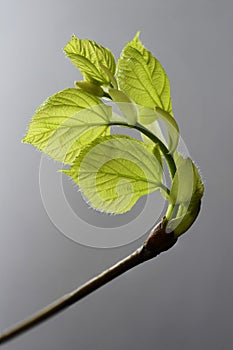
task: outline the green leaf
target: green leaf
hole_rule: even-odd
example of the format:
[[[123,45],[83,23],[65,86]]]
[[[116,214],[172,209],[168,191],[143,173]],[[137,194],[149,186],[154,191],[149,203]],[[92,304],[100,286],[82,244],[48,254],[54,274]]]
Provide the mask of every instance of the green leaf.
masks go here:
[[[161,129],[158,123],[157,123],[159,119],[163,121],[165,123],[167,131],[168,141],[168,145],[167,146],[170,152],[170,153],[174,153],[178,145],[179,141],[179,129],[178,125],[173,117],[167,112],[163,110],[158,107],[155,107],[155,111],[145,107],[141,107],[139,110],[139,120],[142,125],[146,125],[146,128],[150,130],[152,132],[164,143],[164,137],[163,137]]]
[[[172,115],[172,106],[170,92],[170,85],[169,80],[163,68],[158,60],[144,47],[139,39],[139,31],[133,40],[127,44],[123,50],[117,66],[117,79],[121,90],[131,97],[137,104],[145,106],[154,109],[154,107],[159,107]]]
[[[135,125],[137,121],[138,117],[138,109],[136,105],[132,100],[130,97],[129,97],[123,92],[119,90],[115,89],[109,89],[109,92],[108,92],[114,102],[116,102],[117,105],[127,120],[130,125]]]
[[[30,124],[27,134],[23,140],[23,142],[31,144],[52,158],[66,164],[71,164],[82,148],[91,142],[96,138],[107,133],[108,128],[111,115],[111,107],[104,105],[102,101],[84,91],[74,88],[70,88],[57,93],[45,101],[37,110]]]
[[[156,113],[154,109],[149,108],[142,106],[138,106],[139,110],[139,115],[138,117],[139,123],[143,125],[148,129],[159,139],[165,144],[166,144],[166,139],[165,139],[158,121],[159,117],[158,113]],[[153,144],[155,143],[142,133],[141,132],[141,136],[144,141],[145,142],[149,144]]]
[[[161,118],[165,123],[167,129],[168,139],[168,148],[170,153],[174,153],[178,145],[179,141],[179,129],[178,124],[177,124],[175,119],[167,112],[163,110],[158,107],[155,107],[156,112],[159,114],[159,118]]]
[[[154,122],[148,126],[147,124],[146,128],[148,128],[161,142],[162,140],[163,144],[166,144],[166,140],[162,132],[159,124],[158,121],[156,121]],[[141,132],[141,136],[144,142],[148,144],[153,145],[154,143],[153,141],[142,133]]]
[[[112,54],[109,49],[105,48],[94,41],[89,40],[85,39],[80,39],[73,35],[71,41],[65,46],[64,51],[71,60],[74,65],[78,68],[86,80],[96,83],[100,85],[107,84],[111,83],[111,77],[115,75],[116,65],[115,60]]]
[[[192,202],[191,201],[188,208],[184,205],[180,205],[176,218],[173,219],[169,221],[167,227],[168,231],[174,231],[175,237],[178,237],[184,233],[192,226],[196,219],[200,211],[201,207],[201,200],[198,201]]]
[[[75,84],[76,87],[81,89],[95,96],[99,97],[103,97],[104,95],[104,91],[100,86],[88,81],[76,81]]]
[[[179,204],[183,203],[190,202],[193,193],[194,187],[194,174],[192,164],[192,162],[190,158],[185,158],[187,159],[182,159],[182,161],[177,168],[177,170],[173,179],[170,194],[170,202],[173,204]]]
[[[177,170],[172,183],[169,200],[173,204],[179,206],[177,212],[176,217],[171,220],[168,225],[169,230],[173,230],[176,236],[180,235],[187,231],[196,219],[200,210],[201,204],[201,199],[204,193],[204,187],[199,173],[197,168],[191,160],[190,158],[184,159],[181,155],[176,152],[175,154],[175,158]]]
[[[87,131],[83,132],[76,141],[72,144],[70,148],[66,151],[65,158],[63,161],[64,164],[68,164],[70,165],[74,162],[75,158],[79,156],[80,152],[89,144],[95,140],[97,138],[103,136],[110,135],[110,127],[107,127],[98,126],[94,127],[88,127]],[[62,159],[62,157],[59,158]]]
[[[170,202],[174,204],[184,204],[188,203],[189,205],[190,200],[195,201],[200,200],[204,192],[204,188],[201,177],[196,166],[194,164],[190,158],[183,158],[177,151],[174,155],[174,157],[177,169],[176,173],[173,180],[171,189],[170,194]]]
[[[145,195],[154,191],[161,187],[163,174],[162,163],[159,152],[156,147],[149,146],[142,142],[127,136],[119,135],[111,135],[97,139],[90,145],[85,148],[69,170],[63,170],[63,172],[72,177],[75,183],[78,184],[85,198],[92,207],[98,210],[110,213],[120,214],[129,211],[141,196]]]
[[[110,85],[111,86],[116,89],[118,89],[118,87],[116,79],[114,75],[116,68],[116,66],[113,74],[113,72],[112,72],[102,64],[100,62],[99,65],[101,69],[106,75],[108,78]]]

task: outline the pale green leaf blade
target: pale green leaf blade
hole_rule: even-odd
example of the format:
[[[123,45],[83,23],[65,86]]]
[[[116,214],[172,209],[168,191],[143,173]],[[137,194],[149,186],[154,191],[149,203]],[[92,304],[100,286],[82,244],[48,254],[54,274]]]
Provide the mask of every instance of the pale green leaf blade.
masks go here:
[[[147,108],[143,106],[139,106],[139,115],[138,117],[139,123],[143,125],[153,133],[159,140],[163,142],[163,144],[166,144],[166,139],[165,139],[158,121],[159,115],[158,117],[158,113],[156,113],[154,109]],[[141,136],[144,141],[145,142],[152,145],[155,143],[141,132]]]
[[[191,160],[190,158],[183,158],[177,151],[174,156],[177,168],[177,171],[174,177],[170,193],[169,199],[171,203],[179,207],[175,218],[172,219],[168,224],[168,229],[174,231],[177,237],[187,231],[196,219],[200,210],[201,204],[201,199],[204,193],[204,186],[200,175],[197,168]]]
[[[110,127],[96,126],[95,128],[91,127],[86,130],[88,131],[83,132],[81,136],[74,142],[66,153],[64,162],[63,163],[71,165],[74,161],[79,155],[82,150],[88,145],[92,143],[95,139],[103,136],[110,135]]]
[[[148,108],[144,106],[139,106],[139,113],[138,120],[140,124],[144,125],[148,125],[153,123],[158,120],[159,116],[158,113],[155,112],[155,109]]]
[[[103,97],[104,95],[104,91],[100,86],[88,81],[76,81],[75,84],[76,87],[89,93],[95,96],[99,97]]]
[[[100,63],[99,64],[99,65],[101,69],[106,75],[108,78],[110,84],[108,84],[114,88],[114,89],[118,89],[118,87],[116,79],[114,75],[116,67],[115,65],[114,69],[115,67],[114,72],[114,73],[110,71],[107,67]]]
[[[135,125],[137,121],[138,117],[138,109],[136,104],[123,92],[119,90],[115,89],[109,89],[109,92],[108,92],[114,102],[116,102],[117,105],[127,120],[130,125]]]
[[[139,122],[143,125],[158,137],[162,142],[166,144],[166,142],[159,124],[158,121],[160,120],[164,122],[166,126],[167,132],[167,145],[168,149],[171,154],[175,151],[178,145],[179,141],[179,128],[177,124],[175,119],[167,112],[163,110],[158,107],[155,107],[155,110],[150,109],[143,106],[139,109]]]
[[[130,47],[127,50],[127,55],[122,55],[118,62],[117,75],[117,79],[121,90],[131,97],[135,102],[136,104],[141,105],[148,107],[152,109],[156,106],[162,107],[162,105],[151,80],[151,78],[148,72],[148,68],[142,57],[139,52],[134,49]]]
[[[161,130],[161,128],[157,120],[151,124],[146,126],[146,128],[150,130],[159,140],[163,142],[163,144],[166,144],[166,139],[165,139],[163,134]],[[153,141],[142,133],[141,132],[141,136],[144,142],[146,142],[148,144],[153,145],[154,143]]]
[[[192,162],[190,158],[185,158],[187,159],[183,159],[182,163],[177,168],[177,170],[173,179],[170,194],[170,202],[173,204],[177,204],[186,203],[190,202],[193,192],[194,182],[194,176],[193,171]]]
[[[134,48],[141,53],[148,67],[149,73],[150,71],[152,81],[155,88],[160,98],[163,105],[163,109],[172,115],[172,104],[170,92],[170,84],[169,79],[164,69],[160,63],[159,60],[154,57],[151,52],[146,49],[142,43],[139,38],[140,32],[137,32],[133,40],[128,44]]]
[[[168,140],[168,148],[170,153],[174,153],[178,145],[179,141],[179,129],[178,124],[177,124],[175,119],[167,112],[163,110],[158,107],[155,107],[156,112],[159,114],[159,118],[161,118],[165,123],[167,128]]]
[[[202,179],[198,169],[190,158],[184,158],[181,154],[176,151],[174,154],[174,159],[176,164],[177,170],[173,182],[170,194],[172,203],[181,203],[185,204],[190,202],[190,198],[193,201],[199,201],[202,197],[204,193],[204,187]],[[190,195],[191,192],[191,197]]]
[[[70,169],[63,171],[73,179],[79,186],[85,198],[92,207],[98,210],[110,213],[120,214],[129,211],[140,197],[154,191],[160,187],[162,182],[163,173],[160,156],[158,151],[140,141],[134,139],[127,136],[119,135],[112,135],[97,139],[83,150]]]
[[[139,31],[133,40],[126,45],[122,52],[117,69],[117,77],[119,82],[120,88],[130,96],[137,104],[141,104],[152,109],[157,106],[168,112],[170,114],[172,114],[172,105],[170,93],[170,85],[168,77],[164,69],[158,60],[144,47],[139,39]]]
[[[173,219],[169,221],[167,228],[170,231],[174,231],[175,236],[178,237],[184,233],[192,226],[196,219],[200,211],[201,205],[201,200],[200,200],[196,202],[190,202],[188,209],[185,205],[181,205],[177,214],[176,218]]]
[[[102,101],[84,91],[73,88],[69,88],[54,95],[45,101],[37,110],[29,126],[28,132],[22,142],[31,144],[52,158],[66,164],[71,164],[79,152],[81,148],[85,146],[99,136],[105,135],[108,128],[111,115],[111,107],[104,105]]]
[[[109,76],[114,76],[116,68],[116,65],[114,57],[109,49],[105,48],[94,41],[89,40],[85,39],[80,39],[73,35],[71,40],[65,45],[64,51],[71,60],[74,65],[78,68],[86,80],[101,84],[99,85],[111,83],[111,77]],[[110,72],[107,74],[106,70]],[[104,69],[101,68],[104,67]]]

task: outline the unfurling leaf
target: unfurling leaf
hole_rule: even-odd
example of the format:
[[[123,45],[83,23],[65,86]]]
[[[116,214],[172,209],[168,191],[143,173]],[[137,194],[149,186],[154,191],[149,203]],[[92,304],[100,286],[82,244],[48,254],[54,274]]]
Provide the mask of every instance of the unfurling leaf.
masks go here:
[[[204,193],[204,187],[199,173],[197,168],[191,160],[190,158],[184,159],[180,154],[176,153],[175,156],[176,160],[177,170],[173,180],[170,195],[169,201],[174,205],[178,206],[178,210],[175,218],[171,219],[168,225],[168,229],[174,231],[177,237],[187,231],[196,219],[200,210],[201,204],[201,199]]]
[[[192,226],[196,219],[200,211],[201,205],[201,200],[193,202],[191,201],[189,206],[188,208],[182,204],[179,208],[176,218],[170,220],[168,224],[167,229],[170,231],[174,231],[175,237],[178,237],[184,233]]]
[[[62,91],[54,95],[45,101],[37,110],[29,126],[29,129],[23,141],[31,144],[52,158],[66,164],[71,164],[82,148],[98,137],[104,135],[108,132],[109,122],[111,115],[111,107],[104,105],[102,101],[84,91],[75,88],[71,88]]]
[[[200,200],[204,192],[204,188],[201,177],[196,166],[194,164],[190,158],[183,158],[177,151],[174,156],[177,168],[177,170],[173,180],[171,189],[170,194],[170,202],[176,204],[181,204],[179,203],[186,204],[191,200],[196,201]]]
[[[131,97],[137,104],[151,108],[159,107],[172,115],[172,106],[170,92],[170,85],[169,80],[163,68],[158,60],[144,47],[139,39],[139,31],[133,40],[127,44],[123,50],[117,66],[117,79],[121,90]]]
[[[84,197],[93,208],[110,213],[120,214],[129,211],[139,198],[160,188],[163,174],[162,165],[160,154],[156,147],[149,146],[142,142],[127,136],[117,135],[112,135],[96,139],[93,143],[85,148],[69,170],[62,171],[71,176],[75,183],[79,185]]]
[[[75,84],[76,87],[81,89],[95,96],[99,97],[103,97],[104,95],[104,91],[100,86],[88,81],[76,81]]]
[[[179,141],[179,129],[178,125],[173,117],[167,112],[158,107],[155,107],[156,112],[159,114],[159,118],[161,118],[165,123],[167,129],[168,139],[168,148],[170,153],[174,153],[178,145]]]
[[[113,87],[114,89],[118,89],[118,87],[116,79],[114,75],[115,71],[114,69],[114,72],[110,71],[106,66],[101,63],[99,63],[101,69],[106,75],[108,77],[109,83],[108,85]],[[116,70],[116,67],[115,68]]]
[[[117,105],[127,120],[130,125],[135,125],[137,121],[138,117],[138,109],[136,105],[132,100],[130,97],[129,97],[123,92],[119,90],[115,89],[109,89],[109,94],[114,102],[116,102]]]
[[[154,110],[141,106],[139,109],[139,122],[143,125],[153,133],[164,143],[166,143],[159,124],[158,121],[160,120],[164,122],[166,126],[167,132],[167,139],[168,137],[167,145],[168,149],[171,154],[175,151],[178,145],[179,141],[179,128],[173,116],[172,116],[167,112],[156,106]]]
[[[186,158],[186,159],[183,158],[181,163],[178,167],[172,182],[172,186],[170,192],[170,202],[173,204],[181,204],[190,202],[194,190],[195,182],[193,169],[192,162],[190,158]]]
[[[65,46],[64,51],[71,60],[74,65],[79,69],[85,79],[92,82],[96,83],[100,85],[109,85],[111,82],[111,76],[114,76],[116,68],[115,60],[110,50],[98,44],[94,41],[89,40],[85,39],[80,39],[73,35],[71,41]]]

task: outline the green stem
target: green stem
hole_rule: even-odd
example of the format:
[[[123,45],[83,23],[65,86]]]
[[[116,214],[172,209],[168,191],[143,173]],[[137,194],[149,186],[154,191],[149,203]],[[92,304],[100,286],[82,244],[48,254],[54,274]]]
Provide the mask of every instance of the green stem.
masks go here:
[[[162,141],[155,135],[149,130],[139,123],[137,123],[134,125],[129,125],[129,124],[125,122],[115,121],[117,122],[112,121],[114,122],[110,122],[109,125],[114,126],[122,126],[127,127],[133,129],[135,129],[139,131],[149,138],[150,140],[159,145],[162,152],[167,162],[171,176],[171,178],[173,178],[175,174],[176,170],[176,166],[173,158],[169,151]]]
[[[173,156],[170,154],[168,149],[160,139],[149,130],[139,123],[137,123],[134,125],[129,125],[128,123],[124,122],[117,121],[115,122],[110,122],[110,125],[114,126],[120,126],[127,127],[135,129],[139,131],[149,138],[152,141],[156,144],[158,144],[167,162],[171,177],[172,180],[176,172],[176,165],[174,161]],[[165,215],[168,220],[171,218],[174,213],[174,209],[175,205],[169,204]],[[167,189],[165,185],[163,189],[164,190],[169,194],[170,193],[169,189]]]
[[[166,215],[165,215],[167,219],[167,220],[171,219],[172,215],[173,214],[175,205],[170,203],[168,206],[166,213]]]
[[[167,195],[171,194],[170,193],[169,187],[168,189],[164,184],[160,184],[159,187],[162,191],[166,192]]]
[[[141,132],[149,138],[155,143],[159,144],[161,150],[166,160],[170,171],[171,177],[172,178],[173,178],[176,172],[176,166],[173,157],[169,152],[169,151],[162,141],[146,128],[142,125],[138,123],[135,126],[137,130],[141,131]]]

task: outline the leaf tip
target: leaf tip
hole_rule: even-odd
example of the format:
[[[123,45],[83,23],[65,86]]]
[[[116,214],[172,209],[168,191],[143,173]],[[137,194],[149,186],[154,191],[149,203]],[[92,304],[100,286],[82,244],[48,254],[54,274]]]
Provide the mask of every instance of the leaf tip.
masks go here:
[[[57,172],[62,173],[66,173],[70,170],[68,169],[58,169]]]
[[[69,169],[60,169],[56,171],[59,173],[63,173],[67,175],[67,176],[71,176],[71,170]]]
[[[63,51],[66,55],[68,53],[67,50],[68,52],[68,47],[71,43],[73,40],[77,40],[77,38],[75,34],[72,34],[71,38],[66,44],[63,48]]]
[[[139,37],[141,33],[141,30],[138,30],[135,35],[135,39],[134,37],[135,40],[139,40]]]
[[[25,136],[21,141],[21,143],[28,143],[27,138],[27,136]]]

